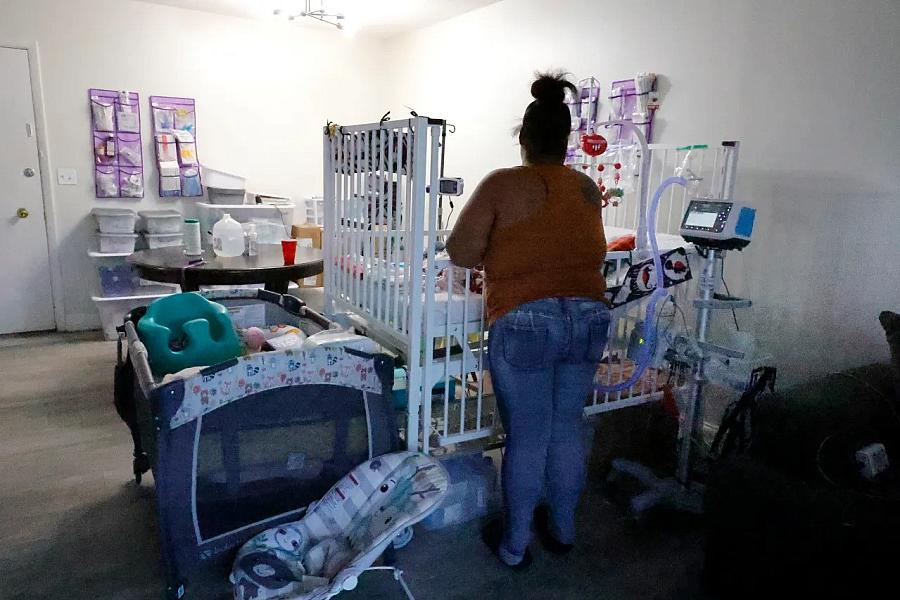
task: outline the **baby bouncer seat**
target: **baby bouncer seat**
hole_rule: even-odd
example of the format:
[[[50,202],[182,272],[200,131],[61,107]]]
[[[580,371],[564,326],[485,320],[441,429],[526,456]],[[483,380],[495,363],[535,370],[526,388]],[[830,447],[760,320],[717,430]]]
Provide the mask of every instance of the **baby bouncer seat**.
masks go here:
[[[447,492],[449,480],[447,472],[436,460],[428,456],[411,452],[396,452],[368,460],[354,469],[330,489],[321,500],[311,506],[302,520],[284,524],[260,533],[241,547],[235,560],[231,576],[235,600],[324,600],[355,588],[362,571],[380,568],[371,566],[400,532],[425,518],[436,509]],[[384,566],[392,571],[410,600],[414,599],[399,570]]]

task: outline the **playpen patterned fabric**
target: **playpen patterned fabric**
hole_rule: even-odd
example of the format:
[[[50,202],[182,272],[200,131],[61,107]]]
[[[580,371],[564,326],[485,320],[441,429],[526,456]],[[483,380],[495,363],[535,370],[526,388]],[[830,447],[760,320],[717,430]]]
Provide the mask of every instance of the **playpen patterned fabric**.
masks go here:
[[[346,579],[357,576],[371,564],[402,529],[423,519],[434,510],[447,492],[449,480],[446,471],[437,461],[425,455],[409,452],[399,452],[374,458],[357,467],[332,487],[326,495],[308,511],[304,519],[268,530],[252,538],[238,552],[231,575],[235,600],[319,600],[332,597],[340,592]]]
[[[382,383],[374,372],[374,365],[370,358],[351,353],[342,348],[320,348],[310,351],[285,350],[276,352],[265,352],[242,357],[230,366],[216,371],[205,369],[184,380],[184,399],[169,424],[171,430],[192,421],[203,415],[251,394],[273,389],[297,385],[314,385],[319,384],[351,387],[364,392],[383,393]]]

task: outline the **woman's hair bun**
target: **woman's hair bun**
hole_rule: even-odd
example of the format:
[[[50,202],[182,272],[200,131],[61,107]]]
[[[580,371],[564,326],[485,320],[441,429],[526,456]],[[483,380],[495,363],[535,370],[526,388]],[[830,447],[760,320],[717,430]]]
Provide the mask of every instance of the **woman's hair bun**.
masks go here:
[[[565,73],[561,72],[552,72],[550,73],[536,73],[536,78],[531,87],[531,94],[539,103],[562,103],[565,99],[565,90],[569,89],[576,92],[575,86],[565,78]]]

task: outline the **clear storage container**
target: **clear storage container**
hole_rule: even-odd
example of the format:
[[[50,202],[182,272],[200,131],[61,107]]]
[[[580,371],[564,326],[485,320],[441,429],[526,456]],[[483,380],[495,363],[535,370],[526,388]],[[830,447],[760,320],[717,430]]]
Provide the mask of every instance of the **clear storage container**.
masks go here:
[[[184,235],[180,231],[179,233],[162,233],[158,234],[146,233],[144,235],[148,248],[153,249],[177,246],[183,246]]]
[[[105,233],[133,233],[135,229],[135,225],[137,217],[134,211],[129,209],[109,208],[98,208],[92,209],[91,213],[96,220],[100,232]]]
[[[143,230],[151,234],[169,234],[182,233],[182,217],[181,213],[175,210],[167,209],[155,210],[139,211],[138,214],[143,220]]]
[[[98,235],[100,252],[105,253],[133,253],[138,236],[136,233],[106,233],[100,232]]]
[[[467,522],[493,511],[499,507],[499,496],[497,486],[497,472],[490,458],[479,454],[455,455],[441,461],[450,476],[450,486],[447,494],[438,509],[422,522],[425,529],[434,530]]]
[[[122,325],[125,314],[140,306],[146,306],[154,300],[169,294],[140,295],[117,297],[92,297],[99,314],[104,335],[107,340],[117,340],[116,326]]]

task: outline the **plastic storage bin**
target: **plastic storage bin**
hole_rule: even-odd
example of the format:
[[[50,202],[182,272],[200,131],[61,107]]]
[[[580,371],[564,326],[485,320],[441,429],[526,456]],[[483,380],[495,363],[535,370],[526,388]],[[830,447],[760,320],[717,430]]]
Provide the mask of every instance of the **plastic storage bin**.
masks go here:
[[[183,233],[161,233],[159,234],[145,233],[144,237],[147,243],[148,248],[152,249],[176,246],[183,246]]]
[[[324,197],[310,197],[305,200],[305,213],[306,223],[324,227]]]
[[[132,266],[126,263],[114,265],[98,265],[98,272],[100,283],[101,292],[104,297],[119,297],[136,295],[140,286],[140,280],[138,275],[132,267]]]
[[[212,186],[207,186],[208,196],[210,204],[223,205],[239,205],[244,204],[246,194],[244,189],[217,188]]]
[[[110,298],[140,295],[173,293],[179,291],[179,286],[146,281],[141,279],[135,267],[126,262],[126,254],[117,254],[111,255],[90,251],[88,253],[97,268],[101,297]]]
[[[106,233],[100,232],[98,235],[100,252],[105,253],[133,253],[138,236],[136,233]]]
[[[133,233],[135,229],[135,224],[137,217],[134,211],[129,209],[107,208],[94,208],[91,212],[97,222],[99,231],[103,233]]]
[[[99,312],[101,324],[105,338],[109,340],[117,340],[116,326],[122,325],[125,314],[140,306],[146,306],[154,300],[170,294],[164,292],[163,294],[141,295],[108,298],[94,296],[92,299]]]
[[[434,530],[467,522],[493,511],[499,507],[499,496],[497,482],[497,472],[490,458],[479,454],[470,454],[466,455],[452,455],[441,462],[450,475],[450,485],[447,495],[439,508],[421,523],[427,530]]]
[[[151,234],[167,234],[182,233],[183,223],[182,216],[180,212],[173,210],[167,209],[165,210],[155,210],[139,211],[138,214],[143,220],[143,230]]]
[[[246,178],[239,175],[216,169],[202,165],[202,177],[207,187],[211,186],[217,188],[243,191],[246,186]]]
[[[283,236],[278,240],[290,238],[290,227],[293,222],[294,212],[294,204],[275,205],[267,204],[220,205],[196,202],[200,224],[203,248],[212,248],[212,227],[227,213],[240,223],[249,223],[256,219],[274,222],[282,222],[284,231]]]

